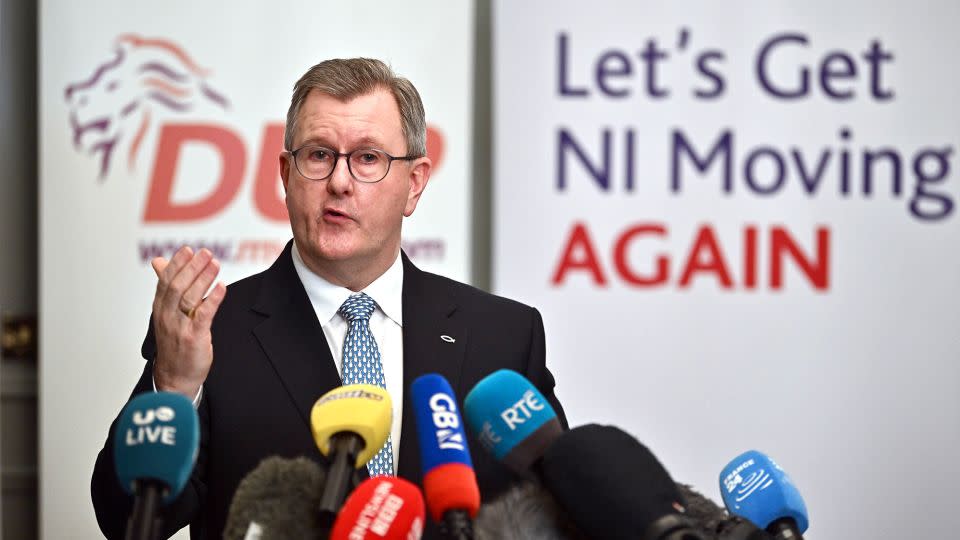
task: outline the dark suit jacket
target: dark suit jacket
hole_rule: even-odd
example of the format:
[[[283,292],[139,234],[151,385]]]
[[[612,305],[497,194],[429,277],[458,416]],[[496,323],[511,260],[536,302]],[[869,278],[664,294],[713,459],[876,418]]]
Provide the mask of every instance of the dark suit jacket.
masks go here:
[[[292,457],[301,455],[324,461],[312,438],[308,414],[319,396],[342,384],[320,324],[292,262],[290,243],[269,269],[232,284],[211,326],[215,359],[206,380],[198,412],[201,435],[200,451],[193,474],[182,495],[165,512],[165,537],[189,523],[192,538],[220,539],[233,494],[240,480],[264,458],[273,455]],[[447,378],[460,400],[477,382],[497,369],[508,368],[524,374],[547,397],[566,427],[566,419],[553,391],[555,381],[545,365],[545,344],[542,318],[536,309],[418,269],[402,254],[404,269],[402,297],[403,310],[404,408],[397,475],[421,485],[420,457],[409,388],[416,376],[435,372]],[[116,419],[96,462],[90,489],[100,529],[109,538],[122,538],[132,503],[120,488],[114,470],[112,439]],[[487,500],[506,489],[515,477],[494,460],[470,433],[468,440],[482,496]],[[141,352],[148,361],[132,395],[152,390],[152,362],[156,349],[151,323]],[[454,344],[440,339],[441,334],[455,337]]]

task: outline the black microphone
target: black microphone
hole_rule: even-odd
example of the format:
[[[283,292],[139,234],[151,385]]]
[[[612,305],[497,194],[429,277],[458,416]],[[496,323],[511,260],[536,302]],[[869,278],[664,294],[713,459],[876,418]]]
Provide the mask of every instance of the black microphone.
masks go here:
[[[265,459],[244,477],[238,486],[233,497],[223,531],[223,540],[250,540],[262,538],[325,538],[329,531],[322,524],[319,510],[321,496],[327,473],[323,467],[306,457],[291,459],[272,456]]]
[[[587,424],[563,433],[546,451],[542,459],[542,475],[544,484],[583,532],[591,538],[661,540],[703,540],[707,538],[686,514],[685,502],[668,473],[648,449],[630,435],[615,427]]]

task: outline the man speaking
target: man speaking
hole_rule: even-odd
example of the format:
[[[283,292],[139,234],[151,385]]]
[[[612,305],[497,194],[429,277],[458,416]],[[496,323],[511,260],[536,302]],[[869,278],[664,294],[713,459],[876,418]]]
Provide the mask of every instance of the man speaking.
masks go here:
[[[340,384],[367,383],[383,386],[393,398],[394,418],[388,441],[369,464],[369,475],[394,474],[419,483],[421,476],[413,411],[409,409],[408,384],[423,373],[439,373],[449,380],[460,399],[482,378],[501,367],[516,370],[536,384],[566,424],[554,393],[554,379],[546,367],[542,319],[535,309],[417,269],[400,249],[403,218],[413,214],[430,177],[431,161],[426,155],[426,125],[423,105],[415,87],[380,61],[360,58],[328,60],[313,67],[296,83],[287,116],[284,146],[279,163],[293,238],[269,269],[227,286],[216,281],[220,263],[207,251],[183,247],[169,260],[153,259],[158,278],[151,322],[141,350],[147,364],[132,394],[159,390],[174,391],[193,399],[200,419],[200,452],[188,485],[164,515],[164,538],[189,524],[192,538],[220,539],[232,496],[240,480],[266,456],[322,458],[311,436],[309,413],[317,398]],[[115,422],[94,468],[91,490],[98,523],[107,538],[121,538],[131,506],[114,473],[112,438]],[[506,489],[513,476],[470,440],[479,486],[486,499]]]

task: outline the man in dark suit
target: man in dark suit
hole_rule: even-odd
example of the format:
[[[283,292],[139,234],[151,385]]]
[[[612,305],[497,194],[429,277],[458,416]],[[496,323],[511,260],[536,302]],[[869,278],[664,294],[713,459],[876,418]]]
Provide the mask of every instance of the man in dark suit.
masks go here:
[[[415,87],[376,59],[329,60],[311,68],[296,84],[287,119],[285,149],[278,157],[294,239],[269,269],[227,287],[215,281],[220,265],[206,249],[195,253],[185,246],[168,261],[158,257],[152,263],[159,277],[151,322],[142,352],[147,364],[132,394],[158,390],[175,391],[194,399],[200,420],[202,442],[196,466],[184,493],[165,511],[165,536],[189,524],[192,538],[220,538],[233,493],[241,479],[265,457],[305,455],[323,462],[310,433],[309,412],[317,398],[349,378],[343,343],[351,337],[340,303],[359,296],[375,303],[368,328],[379,349],[373,366],[395,401],[392,454],[385,444],[395,474],[419,483],[421,475],[414,419],[406,389],[417,376],[433,372],[447,377],[460,399],[481,379],[501,367],[516,370],[536,384],[566,423],[553,391],[554,381],[546,367],[542,319],[535,309],[417,269],[399,249],[402,218],[411,216],[430,177],[431,161],[426,155],[424,110]],[[98,522],[107,538],[121,538],[131,503],[118,484],[112,460],[112,439],[110,435],[96,462],[91,489]],[[469,437],[481,494],[488,499],[505,489],[514,478]]]

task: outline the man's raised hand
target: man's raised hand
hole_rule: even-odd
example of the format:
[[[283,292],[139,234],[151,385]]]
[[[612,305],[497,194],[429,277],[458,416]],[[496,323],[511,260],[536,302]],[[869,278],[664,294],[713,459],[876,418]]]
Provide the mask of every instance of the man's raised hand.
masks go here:
[[[186,245],[175,253],[169,261],[159,256],[150,261],[158,277],[157,287],[153,305],[153,320],[157,349],[153,373],[154,381],[158,390],[178,392],[193,400],[208,374],[213,360],[211,329],[212,320],[226,293],[226,287],[221,281],[210,289],[220,270],[220,264],[207,249],[202,249],[195,253]]]

